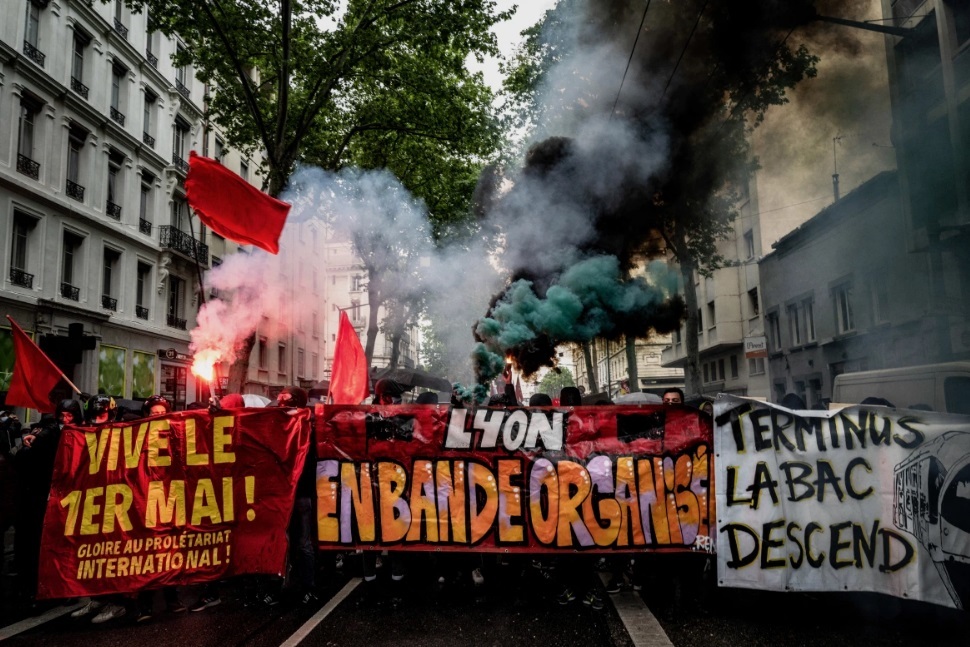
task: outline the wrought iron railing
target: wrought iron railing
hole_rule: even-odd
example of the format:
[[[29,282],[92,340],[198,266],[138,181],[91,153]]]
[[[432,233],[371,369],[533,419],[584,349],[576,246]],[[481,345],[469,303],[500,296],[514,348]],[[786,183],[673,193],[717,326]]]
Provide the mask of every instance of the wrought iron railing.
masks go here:
[[[116,17],[114,20],[114,30],[123,38],[127,40],[128,36],[128,28],[119,20]]]
[[[12,284],[27,288],[32,290],[32,283],[34,275],[16,268],[10,268],[9,278]]]
[[[78,184],[68,179],[66,182],[66,194],[77,201],[83,202],[84,198],[85,187]]]
[[[155,138],[146,132],[143,132],[143,143],[154,149],[155,143]]]
[[[187,173],[189,169],[188,163],[183,159],[177,155],[173,155],[172,162],[175,167],[185,173]]]
[[[183,330],[187,329],[186,328],[186,323],[187,323],[185,319],[179,318],[171,314],[167,314],[167,325],[171,327]]]
[[[46,55],[35,46],[26,40],[24,42],[24,54],[38,65],[44,67]]]
[[[112,297],[108,295],[102,295],[101,302],[103,308],[113,311],[117,311],[117,299]]]
[[[135,309],[136,317],[146,320],[149,318],[149,309],[140,305],[136,305]]]
[[[106,205],[106,214],[110,217],[116,220],[120,220],[122,211],[121,206],[109,200]]]
[[[114,107],[110,107],[109,113],[112,119],[118,123],[123,127],[125,123],[125,115],[118,110]]]
[[[18,153],[17,162],[17,171],[36,180],[39,178],[39,174],[40,164],[26,156]]]
[[[191,235],[172,226],[159,226],[160,238],[160,247],[167,248],[176,251],[192,259],[196,259],[203,264],[207,264],[209,256],[208,246],[192,237]]]
[[[144,218],[139,218],[139,231],[142,233],[150,236],[152,233],[152,223]]]
[[[68,283],[62,282],[60,286],[60,293],[62,297],[75,301],[79,301],[79,288]]]
[[[190,99],[190,90],[181,81],[177,80],[175,82],[175,86],[178,92],[182,97],[186,99]]]
[[[71,89],[83,97],[83,98],[88,99],[89,93],[89,88],[85,85],[78,79],[72,76],[71,79]]]
[[[158,57],[152,53],[152,51],[146,49],[146,58],[151,66],[157,69],[158,65]]]

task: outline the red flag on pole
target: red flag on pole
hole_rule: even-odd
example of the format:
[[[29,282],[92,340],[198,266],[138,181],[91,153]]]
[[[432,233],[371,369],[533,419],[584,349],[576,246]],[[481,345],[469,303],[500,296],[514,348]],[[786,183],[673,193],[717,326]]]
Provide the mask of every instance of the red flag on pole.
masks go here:
[[[278,241],[291,205],[276,199],[262,192],[215,160],[200,156],[191,150],[188,175],[185,184],[188,203],[204,223],[217,233],[238,243],[256,245],[274,254],[279,253]]]
[[[50,393],[64,375],[9,315],[6,316],[11,325],[15,356],[13,372],[5,401],[8,406],[22,406],[38,410],[43,413],[53,413],[56,407],[50,400]]]
[[[369,396],[369,380],[366,356],[360,340],[345,311],[341,311],[338,331],[336,339],[330,386],[331,403],[336,404],[359,404]]]

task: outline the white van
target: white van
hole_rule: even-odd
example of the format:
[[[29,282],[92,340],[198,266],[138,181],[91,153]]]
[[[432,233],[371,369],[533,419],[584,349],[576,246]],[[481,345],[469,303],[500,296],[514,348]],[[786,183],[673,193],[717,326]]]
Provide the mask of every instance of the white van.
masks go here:
[[[928,405],[933,411],[966,414],[970,414],[970,362],[952,362],[945,363],[839,374],[834,381],[832,401],[836,403],[858,403],[868,397],[878,397],[886,399],[898,408],[909,408],[915,405]]]

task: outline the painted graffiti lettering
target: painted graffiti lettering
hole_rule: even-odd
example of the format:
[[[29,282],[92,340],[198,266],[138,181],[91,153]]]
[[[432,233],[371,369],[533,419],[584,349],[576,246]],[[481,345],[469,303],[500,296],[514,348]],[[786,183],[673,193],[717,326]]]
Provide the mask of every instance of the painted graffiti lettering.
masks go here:
[[[444,447],[448,449],[469,449],[473,448],[492,449],[499,447],[499,439],[503,448],[509,452],[521,449],[532,450],[542,447],[547,450],[558,451],[563,447],[565,413],[561,411],[482,409],[476,410],[470,428],[466,428],[469,410],[461,408],[452,408],[445,438]]]

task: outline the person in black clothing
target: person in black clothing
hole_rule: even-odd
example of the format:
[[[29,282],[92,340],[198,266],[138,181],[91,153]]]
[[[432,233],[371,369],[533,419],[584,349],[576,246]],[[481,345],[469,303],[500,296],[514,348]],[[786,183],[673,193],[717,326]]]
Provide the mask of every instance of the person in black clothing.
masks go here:
[[[297,485],[293,512],[288,526],[289,554],[293,584],[303,604],[311,604],[319,599],[316,593],[316,528],[315,519],[316,475],[316,449],[312,436]],[[277,399],[277,406],[303,408],[308,406],[308,395],[304,389],[297,387],[285,387]]]

